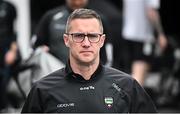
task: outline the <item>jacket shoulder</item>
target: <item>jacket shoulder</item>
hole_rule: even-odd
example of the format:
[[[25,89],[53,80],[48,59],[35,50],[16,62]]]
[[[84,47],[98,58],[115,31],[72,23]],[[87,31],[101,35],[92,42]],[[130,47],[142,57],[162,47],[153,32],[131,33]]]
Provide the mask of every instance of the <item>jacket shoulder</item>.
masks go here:
[[[65,78],[65,68],[64,68],[57,70],[51,73],[39,80],[34,83],[33,85],[37,87],[35,88],[46,89],[53,88],[56,84],[60,84],[60,83],[64,82]]]
[[[116,80],[121,79],[131,80],[132,81],[133,80],[132,76],[124,72],[114,68],[110,67],[108,67],[104,66],[104,70],[105,76],[107,76],[111,78],[118,79]]]
[[[120,88],[127,92],[131,92],[136,81],[132,76],[122,71],[118,70],[114,68],[108,67],[104,67],[104,71],[105,75],[104,73],[106,79],[110,81],[112,81],[112,83],[114,83],[118,84]]]

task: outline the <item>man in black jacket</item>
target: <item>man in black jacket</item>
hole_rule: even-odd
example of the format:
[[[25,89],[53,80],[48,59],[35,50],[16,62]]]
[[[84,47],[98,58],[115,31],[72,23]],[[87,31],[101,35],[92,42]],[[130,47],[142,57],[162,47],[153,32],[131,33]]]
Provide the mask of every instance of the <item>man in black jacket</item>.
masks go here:
[[[99,15],[95,11],[88,9],[77,9],[69,16],[66,27],[66,32],[64,35],[64,40],[65,44],[69,49],[69,61],[66,66],[66,67],[52,73],[42,79],[38,81],[34,84],[26,101],[22,110],[23,113],[28,112],[38,112],[65,113],[69,112],[77,113],[102,113],[137,112],[156,112],[156,109],[150,98],[140,85],[133,79],[128,75],[116,69],[110,68],[103,66],[100,62],[100,50],[104,43],[105,39],[105,34],[103,34],[103,28],[101,20]]]

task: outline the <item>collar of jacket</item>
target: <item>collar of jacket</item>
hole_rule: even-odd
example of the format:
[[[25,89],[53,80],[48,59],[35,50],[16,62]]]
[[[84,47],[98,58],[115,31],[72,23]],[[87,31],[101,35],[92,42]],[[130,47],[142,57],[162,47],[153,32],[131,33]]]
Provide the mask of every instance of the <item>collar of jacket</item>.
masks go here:
[[[76,80],[82,82],[90,82],[96,80],[102,76],[103,70],[103,65],[100,63],[102,62],[100,62],[98,67],[95,72],[94,72],[89,80],[85,80],[82,75],[78,74],[73,72],[71,66],[70,67],[70,62],[68,59],[68,63],[67,61],[65,69],[66,75],[66,77],[69,79]]]

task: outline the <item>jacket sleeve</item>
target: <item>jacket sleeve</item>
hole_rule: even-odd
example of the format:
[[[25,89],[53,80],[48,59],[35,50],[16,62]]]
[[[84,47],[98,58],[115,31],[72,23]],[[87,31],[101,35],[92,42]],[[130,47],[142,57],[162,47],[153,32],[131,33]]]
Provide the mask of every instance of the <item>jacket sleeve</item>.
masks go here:
[[[22,109],[22,113],[31,113],[29,112],[34,113],[43,112],[42,104],[40,92],[38,88],[34,85],[31,90],[28,96]]]
[[[157,111],[155,106],[153,102],[150,97],[146,92],[138,83],[136,80],[134,80],[132,89],[133,89],[131,96],[132,100],[131,98],[131,112],[136,113],[156,113]]]

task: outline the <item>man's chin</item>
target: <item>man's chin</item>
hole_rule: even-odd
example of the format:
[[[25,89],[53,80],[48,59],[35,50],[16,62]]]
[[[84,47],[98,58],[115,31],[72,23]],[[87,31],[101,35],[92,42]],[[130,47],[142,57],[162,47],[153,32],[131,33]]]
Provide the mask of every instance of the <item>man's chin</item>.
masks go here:
[[[79,64],[84,65],[89,65],[94,63],[95,62],[91,59],[82,59],[84,60],[80,60],[79,63]]]

